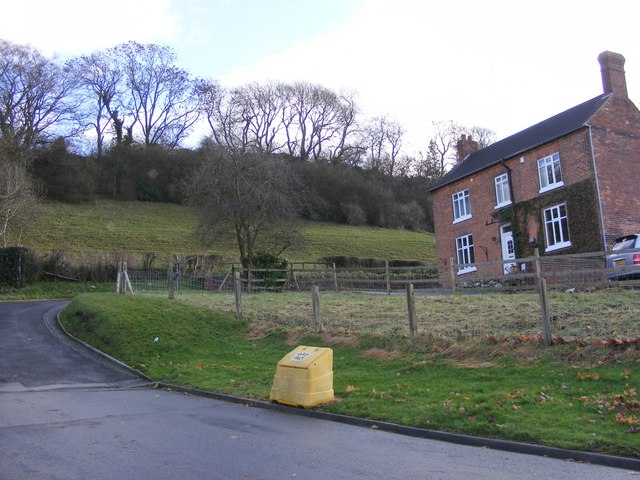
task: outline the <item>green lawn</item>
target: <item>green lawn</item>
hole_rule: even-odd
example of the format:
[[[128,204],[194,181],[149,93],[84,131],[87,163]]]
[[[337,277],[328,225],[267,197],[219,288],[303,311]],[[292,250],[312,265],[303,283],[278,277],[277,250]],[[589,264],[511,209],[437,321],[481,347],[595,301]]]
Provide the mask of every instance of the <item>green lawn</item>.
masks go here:
[[[238,321],[230,314],[167,299],[109,294],[85,294],[76,298],[62,313],[63,324],[75,335],[160,381],[264,400],[268,398],[277,362],[297,345],[333,347],[335,401],[320,407],[327,411],[413,426],[542,444],[565,448],[640,458],[640,437],[635,432],[640,425],[637,385],[640,377],[640,352],[634,347],[616,349],[608,345],[586,344],[568,344],[545,348],[535,342],[512,341],[447,343],[427,336],[413,342],[400,335],[358,335],[337,331],[315,334],[301,327],[289,328],[262,321]]]
[[[202,246],[194,234],[196,223],[194,215],[186,208],[178,205],[142,202],[119,202],[102,200],[92,204],[73,205],[48,202],[44,203],[39,221],[23,231],[20,238],[21,243],[41,251],[51,251],[60,250],[76,254],[95,251],[139,253],[153,252],[161,257],[173,253],[187,254],[200,253],[213,253],[232,259],[237,258],[237,247],[229,242],[218,244],[209,249]],[[366,227],[357,227],[315,222],[302,222],[301,227],[305,242],[301,249],[286,251],[285,256],[296,261],[313,261],[325,256],[351,256],[364,258],[420,260],[426,262],[433,262],[435,257],[435,242],[433,234]]]

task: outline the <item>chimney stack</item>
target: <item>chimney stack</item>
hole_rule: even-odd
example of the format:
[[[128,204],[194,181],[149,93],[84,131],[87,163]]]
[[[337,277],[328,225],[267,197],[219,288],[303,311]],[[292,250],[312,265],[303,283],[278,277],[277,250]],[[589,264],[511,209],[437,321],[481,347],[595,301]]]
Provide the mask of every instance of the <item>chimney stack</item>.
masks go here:
[[[597,57],[600,64],[604,94],[612,93],[616,96],[622,98],[628,98],[627,88],[624,68],[625,58],[620,54],[608,51],[604,51]]]
[[[457,155],[458,159],[458,163],[462,162],[467,156],[474,152],[478,150],[478,142],[474,141],[471,135],[462,134],[456,145]]]

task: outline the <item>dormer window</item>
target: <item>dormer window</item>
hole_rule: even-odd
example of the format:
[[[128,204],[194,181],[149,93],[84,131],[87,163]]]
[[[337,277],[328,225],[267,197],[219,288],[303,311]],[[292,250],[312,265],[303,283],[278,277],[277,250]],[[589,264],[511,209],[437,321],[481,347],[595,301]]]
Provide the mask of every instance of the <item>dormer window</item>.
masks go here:
[[[495,178],[496,205],[495,208],[497,209],[511,204],[508,174],[503,174],[496,177]]]
[[[542,193],[559,187],[564,185],[561,172],[559,153],[554,153],[554,154],[538,160],[538,169],[540,184],[540,188],[539,192]]]
[[[471,210],[469,190],[465,188],[465,190],[452,194],[453,210],[453,223],[457,223],[472,217]]]

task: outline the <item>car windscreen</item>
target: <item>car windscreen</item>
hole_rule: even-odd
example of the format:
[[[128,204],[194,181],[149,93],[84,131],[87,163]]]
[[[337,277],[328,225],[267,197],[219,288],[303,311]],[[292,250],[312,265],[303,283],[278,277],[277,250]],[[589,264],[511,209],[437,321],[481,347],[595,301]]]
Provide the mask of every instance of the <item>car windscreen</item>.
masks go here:
[[[621,250],[632,249],[635,247],[636,236],[634,235],[618,239],[614,244],[612,248],[613,251],[617,251]]]

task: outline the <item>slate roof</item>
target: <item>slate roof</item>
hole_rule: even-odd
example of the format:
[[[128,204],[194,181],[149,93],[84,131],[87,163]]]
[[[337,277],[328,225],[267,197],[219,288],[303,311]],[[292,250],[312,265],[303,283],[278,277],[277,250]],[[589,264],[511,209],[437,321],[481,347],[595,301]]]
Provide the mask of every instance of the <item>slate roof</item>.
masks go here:
[[[471,154],[451,170],[429,190],[432,191],[520,154],[551,141],[566,135],[586,125],[589,120],[607,100],[611,94],[602,94],[517,133],[505,138]]]

